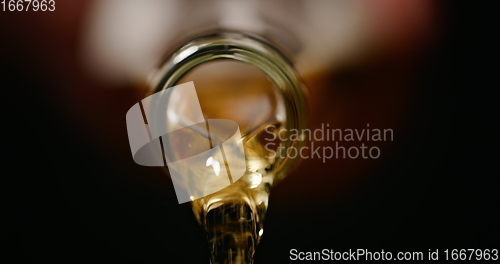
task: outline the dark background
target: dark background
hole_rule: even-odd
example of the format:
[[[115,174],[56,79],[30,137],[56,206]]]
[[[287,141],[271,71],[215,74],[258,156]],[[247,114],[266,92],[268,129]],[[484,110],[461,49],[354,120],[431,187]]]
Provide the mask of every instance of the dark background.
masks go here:
[[[1,31],[0,52],[2,90],[8,92],[2,97],[3,141],[1,198],[2,202],[0,236],[4,241],[0,255],[8,263],[134,262],[149,263],[208,263],[208,250],[203,232],[194,219],[189,204],[178,205],[171,181],[159,169],[136,166],[130,158],[125,127],[125,112],[143,96],[139,91],[127,90],[101,91],[98,84],[83,80],[71,55],[72,38],[57,39],[58,34],[74,22],[60,23],[50,20],[34,26],[43,14],[14,14],[0,13]],[[412,75],[406,79],[417,89],[411,89],[410,102],[394,128],[396,140],[383,149],[384,158],[376,161],[339,161],[339,165],[312,168],[314,163],[304,162],[299,170],[273,189],[264,235],[256,255],[256,263],[285,263],[292,247],[303,251],[327,248],[337,250],[362,248],[388,251],[469,248],[499,248],[498,186],[497,151],[498,122],[496,104],[491,103],[498,85],[490,81],[496,66],[493,57],[494,48],[489,38],[497,32],[486,29],[493,24],[492,17],[482,13],[488,8],[476,2],[465,4],[448,1],[439,6],[442,21],[437,40],[411,68]],[[401,64],[396,60],[377,60],[349,68],[321,81],[342,87],[365,87],[357,80],[385,76],[398,76]],[[315,181],[329,177],[325,183],[308,184],[305,180]],[[81,86],[81,89],[66,90],[66,85]],[[323,120],[313,118],[313,125]],[[38,32],[43,27],[52,29]],[[362,120],[361,125],[373,120]]]

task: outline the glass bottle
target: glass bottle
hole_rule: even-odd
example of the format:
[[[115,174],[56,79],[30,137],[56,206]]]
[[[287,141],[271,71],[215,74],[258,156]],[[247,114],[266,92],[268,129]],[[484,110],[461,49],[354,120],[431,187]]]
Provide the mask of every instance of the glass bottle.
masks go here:
[[[212,263],[252,263],[255,248],[263,233],[263,221],[268,205],[269,192],[272,185],[284,176],[294,164],[296,160],[283,153],[289,148],[298,148],[301,143],[299,139],[289,140],[289,131],[299,131],[306,127],[306,101],[304,88],[290,61],[266,40],[247,33],[223,31],[219,31],[194,38],[168,57],[151,79],[151,94],[184,82],[193,80],[197,89],[197,93],[206,119],[230,119],[236,121],[240,127],[245,153],[247,170],[243,177],[226,188],[213,194],[192,201],[193,210],[197,219],[207,232],[212,259]],[[176,114],[175,122],[182,122],[183,116],[181,102],[173,102],[168,105]],[[277,138],[284,138],[278,142],[269,141]],[[274,149],[277,145],[281,146],[280,150]],[[225,152],[226,156],[233,154]]]

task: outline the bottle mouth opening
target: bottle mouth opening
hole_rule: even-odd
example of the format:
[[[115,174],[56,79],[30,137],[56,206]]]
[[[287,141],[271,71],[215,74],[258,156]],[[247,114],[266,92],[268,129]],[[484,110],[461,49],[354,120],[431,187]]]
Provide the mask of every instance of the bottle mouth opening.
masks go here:
[[[226,60],[231,60],[245,63],[264,73],[274,85],[278,98],[283,109],[282,115],[277,118],[283,120],[285,135],[282,143],[285,151],[291,148],[299,148],[303,142],[299,139],[287,136],[286,134],[303,130],[306,126],[306,91],[290,61],[285,56],[266,41],[250,34],[229,32],[220,32],[196,38],[183,46],[164,61],[150,79],[149,92],[152,94],[179,84],[185,76],[199,66],[211,62]],[[297,158],[293,159],[285,154],[282,159],[278,161],[273,169],[277,174],[277,179],[294,165]]]

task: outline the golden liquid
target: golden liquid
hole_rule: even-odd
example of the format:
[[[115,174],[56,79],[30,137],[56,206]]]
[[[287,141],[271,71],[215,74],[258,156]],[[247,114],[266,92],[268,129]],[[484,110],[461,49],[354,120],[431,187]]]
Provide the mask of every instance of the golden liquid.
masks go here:
[[[241,178],[226,188],[215,193],[193,201],[191,206],[198,221],[206,231],[211,253],[211,263],[252,263],[255,249],[263,233],[263,220],[268,207],[269,191],[275,177],[274,167],[277,161],[269,150],[274,148],[266,147],[273,133],[277,133],[285,120],[277,91],[273,84],[268,80],[264,74],[246,64],[232,61],[222,61],[209,63],[198,67],[183,78],[180,83],[193,81],[206,119],[215,119],[220,118],[229,119],[237,122],[243,137],[247,171]]]
[[[263,220],[268,207],[269,191],[274,179],[272,155],[266,151],[262,143],[258,139],[258,134],[244,143],[247,165],[247,172],[237,181],[228,187],[216,193],[196,200],[192,202],[193,211],[199,222],[206,229],[212,255],[212,263],[251,263],[255,248],[263,232]]]

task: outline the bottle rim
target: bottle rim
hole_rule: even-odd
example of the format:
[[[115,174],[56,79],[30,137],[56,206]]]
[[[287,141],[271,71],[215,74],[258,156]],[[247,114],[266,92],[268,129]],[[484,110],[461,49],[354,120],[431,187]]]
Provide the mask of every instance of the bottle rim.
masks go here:
[[[286,135],[294,131],[303,131],[307,126],[307,105],[306,90],[290,60],[271,44],[262,38],[247,33],[233,32],[218,32],[199,37],[188,42],[166,59],[151,76],[149,83],[149,95],[179,84],[178,82],[189,72],[202,64],[219,60],[233,60],[246,63],[261,71],[271,80],[281,96],[285,110],[285,122]],[[285,157],[277,162],[272,170],[276,173],[275,179],[279,180],[291,169],[297,165],[300,158],[298,154],[294,157],[289,157],[288,152],[289,148],[294,148],[298,151],[304,142],[300,137],[292,140],[289,134],[283,142]]]

